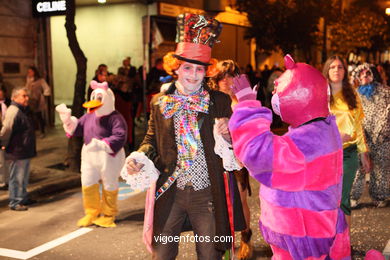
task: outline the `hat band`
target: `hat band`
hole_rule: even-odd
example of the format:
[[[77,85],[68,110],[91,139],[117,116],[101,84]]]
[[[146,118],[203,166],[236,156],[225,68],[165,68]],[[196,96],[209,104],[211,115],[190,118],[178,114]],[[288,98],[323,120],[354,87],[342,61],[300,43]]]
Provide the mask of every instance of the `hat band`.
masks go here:
[[[188,42],[181,42],[177,44],[177,48],[176,49],[175,54],[189,60],[193,60],[198,61],[202,63],[207,63],[210,61],[211,57],[211,48],[207,45]]]

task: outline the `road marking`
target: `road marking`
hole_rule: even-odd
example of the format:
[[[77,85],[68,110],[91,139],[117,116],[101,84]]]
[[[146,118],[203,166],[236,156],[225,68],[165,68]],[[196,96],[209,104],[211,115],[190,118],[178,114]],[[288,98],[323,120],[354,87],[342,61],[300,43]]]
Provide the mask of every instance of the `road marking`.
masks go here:
[[[0,256],[4,256],[19,259],[28,259],[42,253],[51,249],[67,242],[73,239],[83,235],[93,230],[92,228],[81,228],[77,230],[68,234],[46,243],[42,245],[27,251],[21,251],[8,249],[4,248],[0,248]]]
[[[121,182],[119,182],[118,197],[119,200],[124,200],[136,195],[143,192],[142,190],[135,190],[131,189],[129,185],[125,183]]]

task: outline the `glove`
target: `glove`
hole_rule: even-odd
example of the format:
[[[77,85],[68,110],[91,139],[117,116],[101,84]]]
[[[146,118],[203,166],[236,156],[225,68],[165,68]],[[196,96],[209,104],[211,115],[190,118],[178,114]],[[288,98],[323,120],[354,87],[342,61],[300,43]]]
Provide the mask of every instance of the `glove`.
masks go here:
[[[69,123],[71,116],[71,109],[67,108],[65,104],[62,103],[62,104],[56,106],[56,110],[59,114],[61,121],[65,124]]]
[[[91,142],[87,145],[88,149],[89,152],[102,151],[104,151],[110,154],[113,153],[112,149],[110,147],[105,141],[99,140],[95,138],[92,138]]]
[[[240,103],[241,102],[247,100],[256,100],[256,93],[252,91],[247,75],[243,74],[240,75],[235,77],[234,76],[233,81],[232,92],[234,93]]]
[[[71,115],[71,109],[67,108],[65,104],[62,103],[62,104],[56,106],[56,111],[59,113],[60,119],[63,123],[63,127],[66,133],[70,135],[72,135],[77,126],[78,121],[76,117],[72,116]]]

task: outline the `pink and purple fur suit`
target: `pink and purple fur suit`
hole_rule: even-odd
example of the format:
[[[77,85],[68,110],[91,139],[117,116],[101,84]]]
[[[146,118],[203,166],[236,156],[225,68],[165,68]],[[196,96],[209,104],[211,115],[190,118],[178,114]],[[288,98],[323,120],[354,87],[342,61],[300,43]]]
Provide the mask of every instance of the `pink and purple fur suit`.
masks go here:
[[[328,86],[325,78],[315,68],[303,63],[296,63],[288,54],[285,58],[286,70],[275,82],[276,93],[271,100],[275,113],[280,114],[283,121],[290,124],[289,131],[283,136],[274,135],[270,130],[272,119],[272,112],[255,100],[247,80],[243,75],[234,78],[233,90],[240,101],[234,108],[234,112],[229,122],[229,127],[233,141],[233,147],[236,155],[249,171],[251,176],[261,183],[259,192],[261,213],[259,224],[263,237],[271,246],[273,253],[273,260],[304,259],[350,259],[350,247],[349,230],[343,213],[340,209],[343,167],[343,154],[341,140],[334,116],[329,114],[328,103]]]

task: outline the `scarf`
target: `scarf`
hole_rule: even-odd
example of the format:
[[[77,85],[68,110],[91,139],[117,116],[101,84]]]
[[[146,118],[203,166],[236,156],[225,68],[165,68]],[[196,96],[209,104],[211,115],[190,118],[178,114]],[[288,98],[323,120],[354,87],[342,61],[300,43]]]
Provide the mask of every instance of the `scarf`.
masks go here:
[[[181,113],[181,119],[178,132],[178,171],[175,171],[159,189],[156,193],[156,199],[166,191],[181,173],[185,173],[193,163],[197,153],[198,145],[197,145],[200,139],[200,133],[197,118],[198,112],[208,113],[209,104],[210,98],[209,93],[205,90],[201,90],[190,95],[182,95],[172,94],[161,96],[158,101],[161,112],[166,119],[170,118],[176,114]]]
[[[359,85],[358,92],[362,95],[363,95],[368,98],[371,98],[373,96],[375,88],[376,88],[376,84],[372,83],[368,84],[360,86]]]

